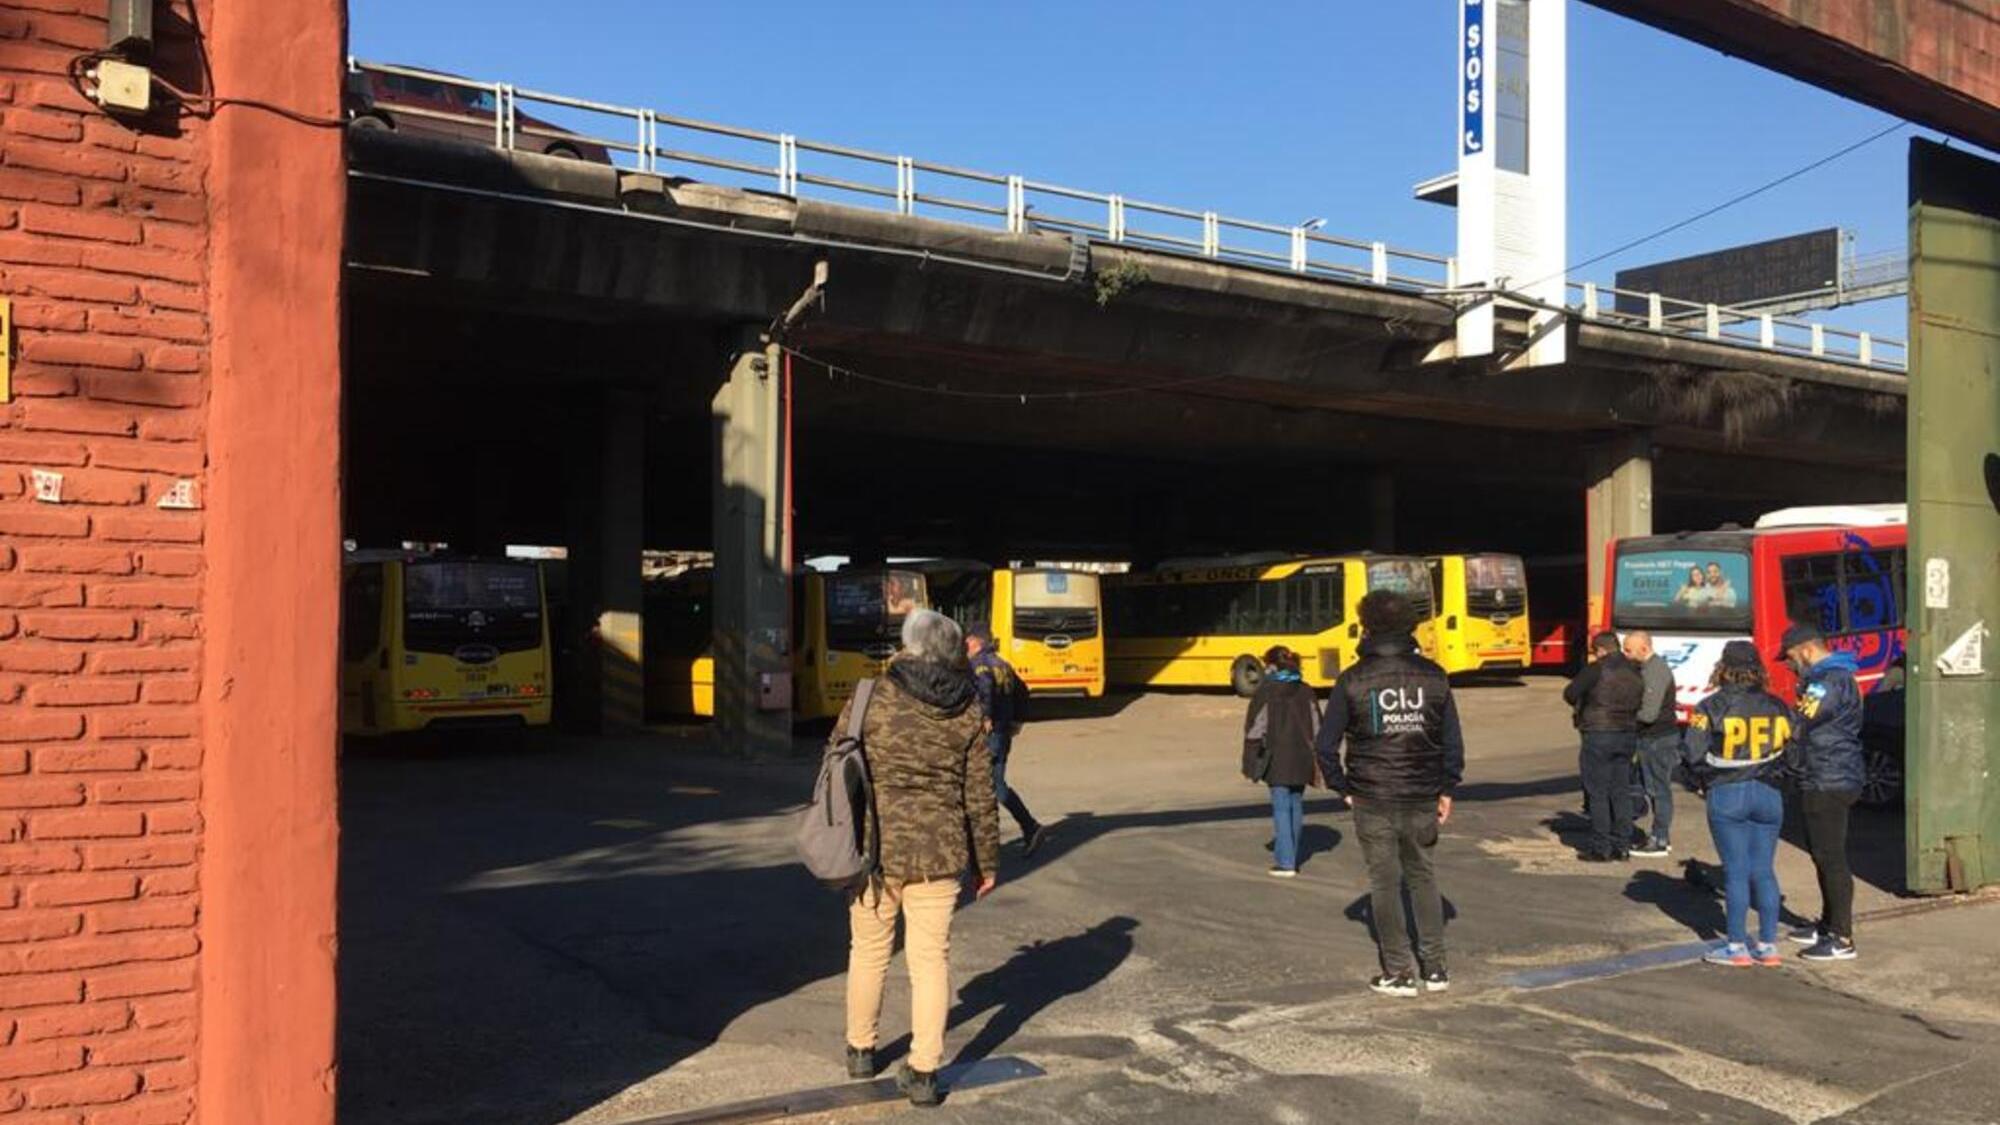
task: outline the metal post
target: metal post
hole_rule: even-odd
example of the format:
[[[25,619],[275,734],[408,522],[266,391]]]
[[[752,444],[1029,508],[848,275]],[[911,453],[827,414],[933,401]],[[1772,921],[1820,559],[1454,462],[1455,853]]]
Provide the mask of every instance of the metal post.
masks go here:
[[[1713,303],[1708,303],[1705,309],[1705,334],[1712,339],[1719,339],[1721,335],[1721,326],[1718,306]]]
[[[1869,332],[1860,332],[1858,338],[1858,361],[1865,366],[1873,366],[1873,357],[1872,338]]]
[[[1115,194],[1108,196],[1107,235],[1111,242],[1124,242],[1126,234],[1125,204],[1122,196]]]
[[[1304,227],[1294,227],[1290,234],[1290,268],[1295,272],[1306,272],[1309,258],[1307,233]]]
[[[1760,316],[1760,345],[1766,349],[1774,349],[1776,344],[1774,319],[1771,314],[1765,313]]]
[[[1598,320],[1600,310],[1598,286],[1594,283],[1586,282],[1583,286],[1583,308],[1582,315],[1585,320]]]
[[[1009,175],[1007,179],[1007,211],[1006,220],[1008,233],[1016,234],[1025,233],[1025,216],[1026,210],[1024,178],[1018,175]]]
[[[1455,289],[1459,286],[1458,259],[1454,256],[1446,259],[1446,288]]]
[[[1655,292],[1647,294],[1648,306],[1648,327],[1655,331],[1663,330],[1663,307],[1661,295]]]
[[[1826,345],[1825,328],[1823,324],[1814,321],[1811,326],[1811,354],[1816,357],[1823,357],[1826,353]]]
[[[896,201],[898,213],[908,215],[914,214],[915,198],[914,162],[911,158],[900,155],[897,159],[897,194]]]
[[[796,197],[798,193],[798,159],[796,137],[790,134],[780,134],[779,142],[778,190],[780,194]]]
[[[638,147],[638,170],[643,171],[654,171],[655,147],[652,127],[653,111],[642,108],[637,111]]]
[[[1371,279],[1375,285],[1387,285],[1389,278],[1388,256],[1386,244],[1378,241],[1372,244],[1371,251]]]
[[[1218,216],[1216,212],[1208,211],[1203,213],[1202,222],[1202,252],[1204,256],[1212,258],[1219,256],[1220,245]]]
[[[494,98],[494,147],[507,150],[507,127],[505,106],[507,101],[507,89],[505,84],[497,82],[492,85],[492,91]]]

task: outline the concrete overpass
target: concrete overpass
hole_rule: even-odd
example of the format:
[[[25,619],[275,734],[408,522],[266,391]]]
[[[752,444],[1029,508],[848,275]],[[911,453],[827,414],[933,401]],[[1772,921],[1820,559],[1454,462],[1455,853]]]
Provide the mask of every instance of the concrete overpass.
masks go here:
[[[1026,226],[1012,232],[588,163],[373,132],[350,138],[350,535],[365,541],[429,536],[460,544],[565,541],[576,553],[583,623],[637,599],[638,546],[715,547],[720,565],[756,578],[717,608],[725,630],[782,627],[782,556],[763,524],[786,510],[784,395],[794,403],[797,545],[809,554],[1065,553],[1141,559],[1216,550],[1489,547],[1600,558],[1606,538],[1664,527],[1709,526],[1794,502],[1893,499],[1902,487],[1904,377],[1875,367],[1611,321],[1571,320],[1573,362],[1549,370],[1451,357],[1452,296],[1423,286],[1298,272]],[[830,270],[822,304],[768,351],[763,333],[808,287],[821,260]],[[469,506],[447,465],[505,485]],[[624,449],[625,469],[579,454]]]

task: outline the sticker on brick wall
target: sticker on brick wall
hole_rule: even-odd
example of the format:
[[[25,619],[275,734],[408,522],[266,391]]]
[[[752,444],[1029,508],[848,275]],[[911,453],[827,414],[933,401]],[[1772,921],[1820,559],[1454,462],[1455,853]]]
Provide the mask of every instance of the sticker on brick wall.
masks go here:
[[[35,500],[46,503],[62,503],[63,474],[34,468],[31,472]]]
[[[177,510],[192,510],[198,507],[195,482],[188,478],[182,478],[177,480],[161,497],[157,505],[160,509]]]

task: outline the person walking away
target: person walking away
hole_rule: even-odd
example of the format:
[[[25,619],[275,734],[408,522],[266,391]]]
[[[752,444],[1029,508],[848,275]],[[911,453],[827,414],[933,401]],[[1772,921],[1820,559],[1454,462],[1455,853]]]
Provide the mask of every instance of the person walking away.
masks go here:
[[[849,899],[850,956],[846,986],[846,1058],[850,1077],[873,1078],[882,998],[900,914],[911,993],[911,1045],[897,1082],[916,1106],[935,1106],[942,1100],[937,1080],[950,1001],[948,954],[952,921],[963,877],[970,870],[977,879],[975,897],[983,898],[996,886],[1000,835],[990,756],[983,743],[984,724],[958,625],[933,610],[915,610],[904,619],[901,650],[876,686],[863,716],[863,743],[874,786],[874,812],[868,827],[879,847],[879,875]],[[849,716],[844,708],[834,731],[847,731]]]
[[[1463,778],[1464,748],[1457,708],[1444,670],[1420,654],[1413,633],[1418,618],[1408,597],[1381,589],[1364,596],[1358,608],[1364,634],[1357,662],[1341,673],[1329,695],[1315,753],[1327,785],[1347,798],[1370,878],[1371,910],[1382,970],[1369,984],[1375,992],[1404,997],[1449,988],[1442,897],[1435,878],[1432,851],[1452,811],[1452,793]],[[1415,912],[1417,955],[1413,964],[1402,896],[1406,883]]]
[[[1782,964],[1776,942],[1782,895],[1773,864],[1783,821],[1783,797],[1778,785],[1793,732],[1790,708],[1767,690],[1765,669],[1754,644],[1739,640],[1726,644],[1710,681],[1712,692],[1692,712],[1683,754],[1691,773],[1707,786],[1707,820],[1723,865],[1727,940],[1703,958],[1710,963],[1738,967]],[[1759,937],[1753,945],[1748,938],[1748,912],[1753,904],[1759,916]]]
[[[1000,804],[1005,806],[1020,830],[1023,857],[1031,855],[1042,845],[1046,829],[1034,816],[1017,790],[1008,785],[1007,766],[1019,720],[1017,701],[1022,687],[1017,672],[995,649],[989,627],[975,624],[966,634],[965,643],[976,690],[985,722],[984,742],[992,758],[993,785]]]
[[[1564,690],[1564,700],[1574,708],[1574,723],[1581,736],[1580,769],[1591,826],[1590,842],[1579,858],[1587,862],[1608,862],[1629,859],[1632,828],[1631,770],[1637,749],[1637,717],[1643,695],[1643,681],[1639,669],[1623,655],[1617,634],[1606,629],[1591,638],[1590,662]]]
[[[1320,723],[1320,711],[1312,689],[1303,682],[1299,654],[1280,644],[1264,653],[1265,675],[1250,702],[1245,720],[1244,775],[1253,781],[1263,782],[1269,787],[1274,823],[1272,877],[1289,878],[1297,875],[1303,838],[1304,789],[1315,780],[1315,745]]]
[[[1681,761],[1682,740],[1675,707],[1675,676],[1667,661],[1656,652],[1649,632],[1637,629],[1626,636],[1623,649],[1628,659],[1640,668],[1642,694],[1637,716],[1637,752],[1653,822],[1647,835],[1631,848],[1633,856],[1653,858],[1671,855],[1671,828],[1674,815],[1674,771]]]
[[[1820,631],[1811,625],[1794,624],[1783,634],[1781,655],[1798,673],[1796,734],[1802,753],[1793,768],[1799,778],[1805,834],[1817,875],[1822,905],[1818,924],[1791,932],[1791,940],[1808,946],[1800,956],[1811,961],[1853,960],[1857,956],[1853,935],[1853,880],[1848,857],[1848,835],[1851,811],[1859,796],[1865,776],[1865,760],[1862,743],[1863,699],[1855,674],[1859,666],[1849,654],[1832,651]]]

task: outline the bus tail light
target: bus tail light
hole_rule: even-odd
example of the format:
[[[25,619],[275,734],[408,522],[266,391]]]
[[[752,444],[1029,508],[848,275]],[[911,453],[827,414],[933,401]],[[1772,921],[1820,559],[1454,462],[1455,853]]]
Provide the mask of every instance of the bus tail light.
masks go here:
[[[407,700],[422,701],[436,699],[440,694],[436,689],[415,688],[403,690],[402,696]]]

